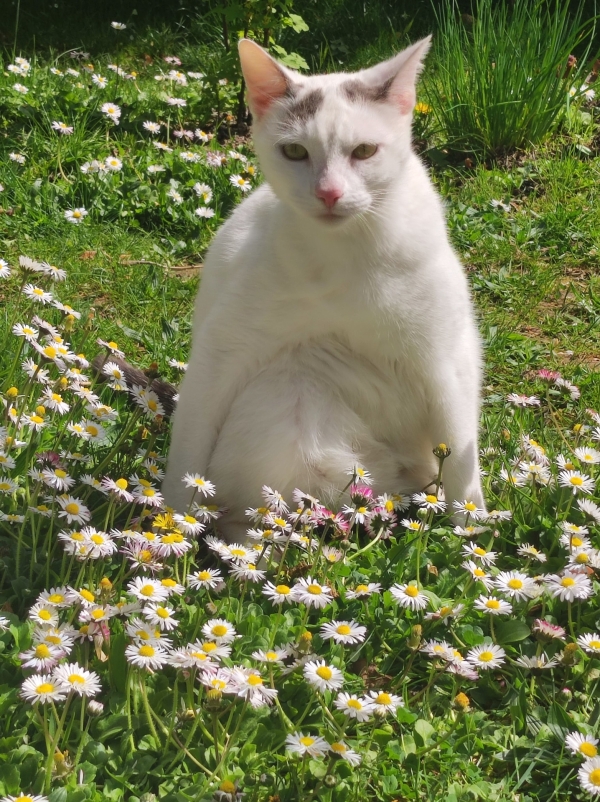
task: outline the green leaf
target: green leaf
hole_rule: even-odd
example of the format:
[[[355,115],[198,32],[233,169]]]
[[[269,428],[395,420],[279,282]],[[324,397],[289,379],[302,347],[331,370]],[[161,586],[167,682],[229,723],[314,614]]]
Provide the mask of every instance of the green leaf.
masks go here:
[[[293,28],[294,31],[298,33],[308,31],[309,27],[302,17],[297,14],[290,13],[287,17],[282,20],[283,24]]]
[[[4,795],[17,795],[20,790],[20,774],[17,766],[8,764],[0,765],[0,792]]]
[[[115,635],[111,640],[111,649],[109,665],[109,673],[111,685],[123,694],[126,692],[126,686],[128,667],[127,661],[125,657],[126,639],[122,632]]]
[[[549,707],[547,719],[547,725],[552,732],[559,740],[563,741],[566,735],[574,726],[572,721],[562,706],[554,701]]]
[[[49,802],[67,802],[67,790],[64,788],[56,788],[48,795]]]
[[[422,745],[425,745],[430,738],[435,734],[435,730],[433,726],[427,721],[423,719],[418,719],[415,723],[414,728],[415,734],[419,736],[422,742]]]
[[[524,640],[530,635],[530,629],[524,621],[518,620],[511,620],[498,623],[496,627],[496,636],[499,643],[512,643]]]

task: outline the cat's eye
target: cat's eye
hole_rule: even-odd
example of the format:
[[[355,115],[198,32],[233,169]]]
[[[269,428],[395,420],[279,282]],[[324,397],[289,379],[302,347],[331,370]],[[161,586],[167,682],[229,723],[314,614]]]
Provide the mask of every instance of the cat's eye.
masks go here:
[[[308,152],[306,148],[301,145],[297,143],[291,143],[283,145],[282,150],[284,154],[287,158],[291,160],[295,160],[299,161],[308,158]]]
[[[377,144],[367,143],[362,143],[355,148],[352,152],[352,157],[360,160],[364,160],[370,158],[377,152],[378,148]]]

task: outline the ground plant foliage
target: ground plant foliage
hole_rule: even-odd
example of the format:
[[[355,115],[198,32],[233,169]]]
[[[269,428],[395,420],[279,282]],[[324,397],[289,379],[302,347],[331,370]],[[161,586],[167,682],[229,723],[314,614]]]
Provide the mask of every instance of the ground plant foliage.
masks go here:
[[[366,466],[348,465],[348,484],[333,510],[299,487],[288,500],[266,486],[248,514],[247,540],[224,544],[210,475],[181,477],[196,493],[185,515],[166,508],[160,491],[176,385],[185,368],[195,278],[184,282],[164,269],[200,255],[222,218],[260,179],[249,142],[236,125],[240,87],[232,77],[204,76],[201,65],[167,51],[148,60],[127,50],[127,24],[114,22],[114,54],[94,61],[81,52],[51,60],[13,54],[2,63],[1,90],[0,290],[4,347],[0,362],[0,799],[25,802],[97,800],[295,802],[363,800],[585,800],[600,797],[600,391],[598,379],[600,288],[592,267],[598,257],[598,112],[593,80],[564,80],[563,128],[551,146],[495,164],[451,166],[429,102],[419,100],[414,133],[438,160],[434,177],[448,202],[449,230],[467,265],[479,308],[488,364],[482,419],[481,457],[487,512],[465,499],[448,509],[443,494],[444,464],[453,459],[451,443],[436,445],[439,473],[430,486],[411,497],[374,494]]]

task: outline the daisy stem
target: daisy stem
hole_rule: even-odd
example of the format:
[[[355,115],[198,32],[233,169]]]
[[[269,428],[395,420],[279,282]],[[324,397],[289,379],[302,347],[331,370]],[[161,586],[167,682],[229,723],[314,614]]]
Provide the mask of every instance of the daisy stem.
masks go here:
[[[143,676],[139,676],[142,700],[148,724],[152,735],[160,752],[162,746],[156,729],[154,723],[151,709],[148,698],[146,685]]]
[[[131,709],[131,697],[132,675],[130,667],[128,666],[126,678],[126,712],[129,734],[129,741],[132,752],[135,751],[135,742],[133,736],[133,727]]]
[[[91,724],[91,717],[88,717],[85,727],[81,733],[79,742],[73,764],[73,767],[76,768],[80,761],[82,752],[84,747],[87,742],[89,728]],[[82,704],[82,711],[84,707]]]
[[[576,636],[573,623],[572,616],[572,602],[568,601],[567,605],[568,609],[568,623],[569,631],[573,639],[576,640]]]
[[[368,551],[376,545],[381,539],[383,535],[384,529],[382,528],[374,539],[370,541],[367,545],[355,552],[354,552],[346,558],[346,561],[349,562],[355,559],[362,554]]]
[[[53,740],[51,737],[48,749],[48,754],[46,762],[45,773],[44,790],[46,794],[50,791],[52,768],[54,760],[54,756],[61,736],[69,707],[73,696],[73,691],[67,697],[63,711],[57,725]],[[59,718],[54,705],[52,702],[52,707],[56,717]]]
[[[109,453],[99,465],[95,469],[92,474],[92,476],[97,477],[112,461],[116,454],[118,454],[123,444],[127,439],[142,413],[142,409],[137,409],[131,416],[124,429],[113,445],[113,447]]]
[[[494,617],[491,613],[489,617],[490,625],[490,632],[492,640],[493,643],[497,643],[494,625]]]

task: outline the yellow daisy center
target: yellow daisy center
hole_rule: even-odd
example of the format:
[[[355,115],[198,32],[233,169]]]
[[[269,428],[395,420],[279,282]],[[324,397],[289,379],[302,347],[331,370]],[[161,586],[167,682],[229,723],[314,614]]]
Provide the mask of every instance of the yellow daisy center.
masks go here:
[[[391,697],[388,693],[382,692],[378,694],[375,700],[375,703],[381,705],[390,705],[392,701]]]
[[[222,624],[219,624],[212,627],[212,634],[216,637],[222,637],[226,635],[228,631],[228,627]]]
[[[143,657],[153,657],[155,653],[155,651],[153,647],[149,645],[144,645],[140,647],[139,651],[139,655]]]
[[[277,653],[273,651],[267,651],[265,654],[267,660],[271,661],[275,661],[279,658],[278,657]]]
[[[317,676],[326,681],[330,680],[333,674],[332,670],[326,666],[320,666],[316,671]]]
[[[347,706],[352,709],[361,710],[363,706],[362,705],[359,700],[353,699],[349,699],[347,702]]]
[[[494,599],[490,599],[485,602],[485,605],[487,608],[496,610],[500,608],[500,603],[498,600]]]
[[[126,490],[128,486],[128,484],[127,480],[123,478],[119,478],[119,479],[115,481],[115,485],[121,490]]]
[[[236,792],[236,787],[230,780],[224,780],[219,787],[220,791],[225,793],[232,794]]]
[[[479,556],[483,556],[487,554],[487,551],[484,549],[480,547],[475,547],[473,551],[476,554]]]
[[[359,593],[363,593],[368,592],[368,586],[364,584],[359,584],[356,588],[355,592]]]
[[[65,511],[72,515],[76,515],[79,514],[80,508],[78,504],[74,502],[69,502],[65,507]]]
[[[412,585],[408,585],[405,590],[405,595],[410,596],[408,597],[414,598],[418,596],[419,592],[418,588],[416,586]]]
[[[305,747],[309,748],[311,746],[315,743],[315,739],[309,736],[304,736],[299,739],[299,740],[301,744]]]
[[[588,776],[588,780],[591,784],[595,786],[600,787],[600,767],[591,771]]]
[[[141,595],[148,597],[152,596],[154,594],[155,590],[154,586],[149,584],[145,584],[147,585],[142,586],[140,590]]]
[[[247,681],[249,685],[254,686],[262,685],[263,683],[262,678],[257,675],[253,674],[248,677]]]
[[[600,640],[590,640],[588,644],[589,648],[596,649],[600,650]]]
[[[494,659],[494,655],[492,651],[487,650],[482,652],[481,652],[478,659],[482,662],[489,662]]]
[[[48,601],[55,604],[58,604],[63,602],[65,598],[63,594],[58,593],[54,593],[56,594],[52,594],[48,597]]]
[[[54,692],[55,688],[54,684],[50,683],[42,683],[36,687],[36,692],[41,695],[44,694],[48,694]]]
[[[322,593],[322,589],[320,585],[316,584],[311,584],[307,586],[307,592],[312,595],[319,595]]]
[[[566,587],[571,587],[575,584],[575,580],[571,577],[563,577],[560,582],[561,586]]]
[[[156,613],[160,618],[165,619],[169,618],[170,614],[168,610],[163,607],[159,607],[156,609]]]
[[[598,753],[596,746],[590,742],[584,741],[579,747],[579,751],[585,756],[590,758],[595,757]]]
[[[86,679],[82,676],[78,674],[71,674],[68,678],[68,682],[74,685],[75,684],[84,684]]]
[[[35,657],[43,659],[50,657],[50,651],[48,647],[44,644],[39,644],[35,650]]]
[[[330,745],[331,750],[338,754],[343,754],[347,751],[347,747],[343,744],[337,742]]]
[[[523,586],[523,581],[517,578],[512,578],[506,583],[509,588],[517,590],[522,588]]]
[[[341,635],[349,635],[351,632],[351,627],[346,624],[342,624],[336,628],[336,632]]]
[[[85,600],[89,602],[93,602],[95,597],[94,596],[90,591],[84,588],[82,588],[79,592],[80,596],[82,596]],[[73,536],[73,539],[80,539],[78,538],[74,538]],[[76,534],[81,534],[79,533],[73,533]]]
[[[90,536],[90,540],[95,543],[95,544],[100,545],[104,543],[104,539],[101,535],[97,534],[95,534]]]
[[[51,620],[52,616],[50,612],[47,610],[41,610],[38,614],[39,618],[45,621]]]
[[[578,476],[574,476],[569,478],[569,481],[572,485],[577,486],[581,486],[583,483],[583,479]]]
[[[438,500],[436,495],[428,494],[425,498],[426,501],[431,504],[437,503]]]

